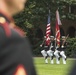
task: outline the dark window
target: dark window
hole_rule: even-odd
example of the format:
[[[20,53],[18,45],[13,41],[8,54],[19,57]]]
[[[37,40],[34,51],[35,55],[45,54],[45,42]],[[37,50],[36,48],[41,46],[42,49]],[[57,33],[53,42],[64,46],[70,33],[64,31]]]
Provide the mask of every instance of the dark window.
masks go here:
[[[63,28],[60,28],[60,30],[61,36],[65,36],[65,34]]]
[[[69,7],[69,13],[74,14],[76,14],[76,6],[74,5],[70,6]]]
[[[75,27],[71,26],[72,27],[69,27],[68,31],[69,37],[73,38],[74,36],[75,38],[76,33],[75,35],[76,30]]]

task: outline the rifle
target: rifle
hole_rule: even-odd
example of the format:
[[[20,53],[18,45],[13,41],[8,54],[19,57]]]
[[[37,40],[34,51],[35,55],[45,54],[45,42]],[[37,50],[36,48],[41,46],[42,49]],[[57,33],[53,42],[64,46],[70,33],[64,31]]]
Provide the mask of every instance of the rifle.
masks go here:
[[[68,34],[62,44],[63,47],[66,41],[69,36],[69,34]]]
[[[45,42],[45,38],[40,46],[41,48]]]

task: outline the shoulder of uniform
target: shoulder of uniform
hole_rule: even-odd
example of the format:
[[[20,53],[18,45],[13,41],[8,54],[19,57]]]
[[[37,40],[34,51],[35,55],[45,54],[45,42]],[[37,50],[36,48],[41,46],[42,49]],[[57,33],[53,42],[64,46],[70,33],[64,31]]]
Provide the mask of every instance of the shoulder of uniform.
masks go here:
[[[0,23],[3,24],[7,21],[6,20],[4,17],[0,17]]]
[[[10,29],[5,18],[6,17],[0,17],[0,26],[3,30],[4,33],[5,31],[6,36],[9,37],[11,33]]]

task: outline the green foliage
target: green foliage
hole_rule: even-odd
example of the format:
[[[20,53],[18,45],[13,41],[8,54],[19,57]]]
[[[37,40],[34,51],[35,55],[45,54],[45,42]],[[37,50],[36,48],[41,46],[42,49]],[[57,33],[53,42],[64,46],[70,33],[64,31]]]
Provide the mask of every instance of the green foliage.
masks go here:
[[[76,20],[76,15],[75,14],[71,14],[71,13],[65,11],[65,10],[68,6],[72,6],[72,4],[75,8],[76,6],[76,0],[28,0],[25,8],[24,11],[19,14],[15,16],[14,17],[17,25],[23,29],[27,34],[27,35],[30,39],[31,42],[33,46],[34,52],[33,50],[34,54],[40,54],[40,46],[39,48],[40,43],[42,40],[42,38],[37,38],[36,35],[36,30],[40,27],[38,26],[47,24],[47,20],[48,12],[49,8],[51,11],[51,20],[55,22],[55,16],[56,18],[55,13],[58,8],[59,10],[61,19],[66,19],[64,18],[72,20]],[[72,39],[69,39],[69,43],[67,51],[67,55],[71,57],[72,55],[73,57],[73,53],[76,49],[76,43],[73,43],[76,41]]]
[[[76,57],[76,38],[72,38],[67,40],[68,41],[68,45],[66,51],[67,56],[70,57]]]
[[[28,0],[25,8],[23,12],[19,14],[14,17],[18,26],[20,26],[22,28],[28,33],[29,28],[36,28],[40,26],[41,25],[45,25],[47,22],[47,17],[49,8],[51,11],[51,20],[55,21],[55,13],[57,9],[59,9],[60,15],[62,19],[67,18],[68,19],[75,20],[76,19],[76,15],[70,13],[65,11],[65,8],[69,6],[75,5],[76,8],[76,0]]]

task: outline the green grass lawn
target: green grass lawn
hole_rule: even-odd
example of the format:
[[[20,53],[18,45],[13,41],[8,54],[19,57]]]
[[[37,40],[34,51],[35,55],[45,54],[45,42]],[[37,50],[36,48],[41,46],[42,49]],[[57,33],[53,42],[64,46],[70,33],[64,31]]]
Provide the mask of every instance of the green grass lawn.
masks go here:
[[[62,62],[61,63],[60,65],[58,65],[55,63],[52,65],[52,64],[50,64],[50,60],[49,60],[49,63],[47,64],[44,63],[44,59],[43,58],[35,58],[35,66],[36,66],[36,70],[37,70],[38,75],[67,75],[71,68],[72,65],[73,63],[73,60],[70,60],[69,59],[67,60],[67,64],[65,65],[62,64]],[[55,59],[54,59],[54,62],[55,62]],[[62,61],[62,60],[61,61]]]

